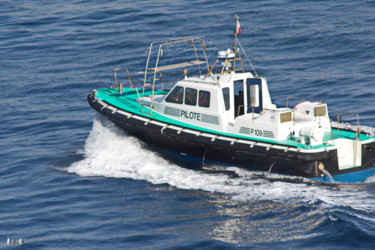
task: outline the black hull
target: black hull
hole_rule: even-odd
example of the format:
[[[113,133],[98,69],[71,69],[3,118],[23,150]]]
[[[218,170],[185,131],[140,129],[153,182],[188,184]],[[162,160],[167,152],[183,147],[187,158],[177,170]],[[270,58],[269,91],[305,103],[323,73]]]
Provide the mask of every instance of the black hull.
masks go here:
[[[317,167],[322,163],[326,171],[333,175],[343,174],[372,168],[374,163],[374,157],[375,143],[367,144],[362,147],[362,166],[345,170],[339,170],[338,165],[337,150],[334,150],[312,153],[299,152],[296,148],[289,148],[289,150],[285,150],[286,147],[278,147],[278,145],[265,145],[265,143],[254,144],[242,143],[235,138],[223,137],[219,137],[215,138],[199,135],[197,130],[196,134],[182,130],[164,123],[154,122],[147,118],[131,114],[132,113],[117,112],[115,107],[109,108],[108,104],[98,101],[95,97],[94,92],[91,92],[88,97],[88,101],[93,108],[110,119],[117,125],[126,131],[146,142],[161,148],[185,155],[189,156],[246,168],[253,170],[270,171],[274,173],[312,178],[321,178],[325,174]]]

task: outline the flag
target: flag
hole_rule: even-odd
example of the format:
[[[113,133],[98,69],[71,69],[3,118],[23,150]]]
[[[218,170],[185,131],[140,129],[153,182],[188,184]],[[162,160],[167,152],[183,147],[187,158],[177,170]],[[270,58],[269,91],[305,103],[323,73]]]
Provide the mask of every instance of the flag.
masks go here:
[[[239,18],[236,14],[235,16],[236,22],[236,27],[234,33],[235,34],[240,34],[241,33],[241,29],[240,25]]]

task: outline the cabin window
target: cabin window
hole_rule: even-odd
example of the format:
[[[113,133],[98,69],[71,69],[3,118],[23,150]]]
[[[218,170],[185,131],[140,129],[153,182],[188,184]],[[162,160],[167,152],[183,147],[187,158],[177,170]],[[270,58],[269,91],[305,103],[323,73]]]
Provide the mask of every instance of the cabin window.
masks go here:
[[[168,96],[166,99],[166,103],[167,102],[182,104],[183,102],[183,98],[184,88],[180,86],[176,86]]]
[[[229,89],[228,87],[222,89],[223,96],[225,107],[225,109],[226,111],[230,109],[230,104]]]
[[[261,113],[263,109],[262,100],[262,79],[260,78],[247,78],[246,81],[247,88],[246,95],[247,97],[248,113],[251,109],[251,112]]]
[[[326,105],[321,105],[323,106],[316,106],[315,109],[315,116],[326,116]]]
[[[254,108],[259,107],[259,85],[248,85],[251,87],[249,88],[250,94],[250,107]]]
[[[185,103],[186,105],[190,105],[195,106],[197,103],[197,90],[195,89],[190,88],[186,88],[185,91]]]
[[[286,113],[281,113],[280,116],[280,123],[288,122],[292,121],[292,112],[284,112]]]
[[[210,92],[206,91],[204,91],[200,90],[199,93],[199,106],[202,107],[209,107],[210,105]]]

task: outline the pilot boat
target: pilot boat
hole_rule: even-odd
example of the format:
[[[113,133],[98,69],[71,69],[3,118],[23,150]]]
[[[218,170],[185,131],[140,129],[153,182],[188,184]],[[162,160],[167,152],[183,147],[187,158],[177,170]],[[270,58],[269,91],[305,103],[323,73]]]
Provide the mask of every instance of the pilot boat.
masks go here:
[[[345,126],[339,122],[343,115],[354,115],[340,112],[335,123],[330,119],[326,102],[293,97],[288,97],[285,107],[278,107],[272,102],[266,78],[257,74],[250,61],[250,70],[245,70],[243,56],[247,57],[238,39],[240,28],[237,16],[233,47],[219,52],[215,61],[209,65],[205,41],[196,37],[184,37],[150,43],[146,64],[144,71],[131,72],[126,68],[114,68],[114,85],[94,90],[88,94],[88,102],[94,109],[105,116],[127,132],[154,146],[184,157],[200,159],[216,164],[220,164],[269,173],[298,176],[320,181],[341,182],[360,182],[375,174],[375,138],[373,130],[363,132],[359,122],[359,116],[355,115],[357,125]]]

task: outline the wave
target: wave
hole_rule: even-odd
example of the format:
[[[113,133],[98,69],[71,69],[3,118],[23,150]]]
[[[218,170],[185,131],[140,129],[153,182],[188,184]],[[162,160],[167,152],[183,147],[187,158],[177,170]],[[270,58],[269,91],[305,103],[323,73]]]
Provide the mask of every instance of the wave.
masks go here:
[[[110,121],[98,114],[93,122],[93,127],[84,147],[84,159],[74,163],[66,171],[83,176],[100,176],[116,178],[128,178],[147,181],[154,184],[167,184],[180,189],[193,190],[200,190],[213,193],[225,194],[229,199],[241,202],[252,201],[264,201],[285,202],[295,204],[305,203],[310,204],[319,204],[322,208],[347,207],[357,210],[375,212],[375,201],[369,192],[374,187],[375,177],[370,177],[366,182],[357,184],[346,184],[322,183],[299,177],[294,177],[251,171],[235,167],[221,167],[217,166],[216,171],[208,171],[206,167],[201,171],[184,168],[164,158],[143,145],[138,139],[127,134],[118,128]]]

